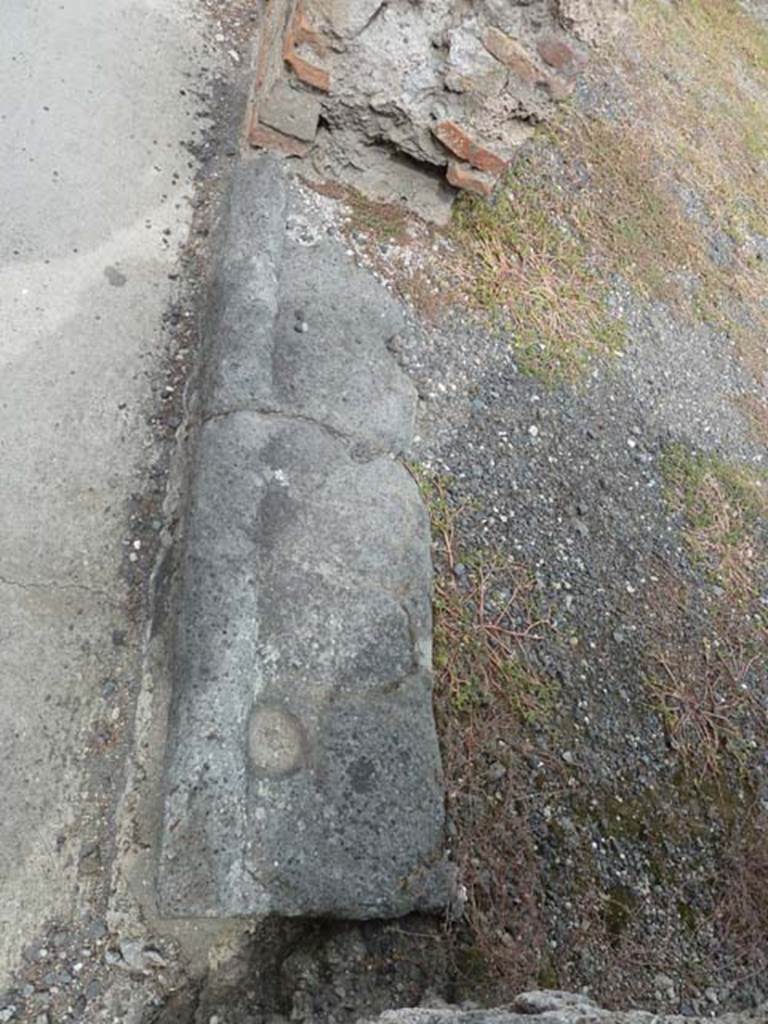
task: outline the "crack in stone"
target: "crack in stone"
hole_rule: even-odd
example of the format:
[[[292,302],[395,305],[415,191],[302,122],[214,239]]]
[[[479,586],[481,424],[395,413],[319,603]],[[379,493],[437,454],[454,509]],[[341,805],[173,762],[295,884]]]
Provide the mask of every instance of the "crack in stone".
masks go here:
[[[105,591],[90,587],[84,584],[74,583],[63,583],[56,581],[24,581],[13,579],[0,573],[0,584],[29,591],[40,590],[72,590],[82,592],[94,597],[98,597],[114,603],[114,597]]]
[[[388,0],[383,0],[376,9],[366,21],[363,26],[351,35],[350,39],[356,39],[368,30],[381,15],[388,5]]]
[[[266,407],[245,404],[240,406],[233,406],[222,411],[205,414],[202,418],[202,425],[224,419],[229,416],[245,414],[252,414],[270,418],[303,422],[318,428],[337,440],[365,445],[370,458],[359,459],[364,462],[372,461],[377,458],[397,456],[399,453],[390,448],[378,445],[359,434],[347,431],[324,422],[306,414]]]

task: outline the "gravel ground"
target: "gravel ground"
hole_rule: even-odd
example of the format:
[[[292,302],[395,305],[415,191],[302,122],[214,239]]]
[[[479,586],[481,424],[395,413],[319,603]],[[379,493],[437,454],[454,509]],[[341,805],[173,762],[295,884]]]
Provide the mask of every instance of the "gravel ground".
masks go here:
[[[755,709],[734,722],[750,750],[747,769],[729,767],[714,781],[676,747],[649,680],[658,670],[656,651],[676,651],[695,701],[708,642],[723,650],[741,643],[741,624],[722,587],[690,553],[682,510],[669,500],[665,455],[677,444],[691,457],[714,458],[759,474],[768,468],[768,452],[751,428],[739,400],[764,395],[764,384],[750,373],[729,333],[692,318],[688,307],[644,298],[618,275],[610,283],[606,307],[626,328],[626,346],[613,360],[593,360],[579,383],[547,387],[519,367],[509,332],[443,300],[442,285],[452,258],[450,240],[415,222],[388,238],[370,231],[357,214],[316,196],[317,223],[346,234],[351,251],[386,283],[412,300],[411,327],[389,345],[420,392],[418,435],[409,459],[442,479],[455,519],[459,565],[448,564],[439,541],[434,549],[438,578],[472,598],[465,565],[500,557],[534,578],[536,607],[548,623],[541,640],[526,646],[525,658],[557,695],[550,713],[515,727],[504,758],[479,744],[474,768],[491,797],[503,802],[511,791],[519,809],[509,818],[509,839],[526,850],[504,867],[475,857],[466,886],[485,909],[491,944],[513,948],[502,969],[477,968],[476,933],[458,926],[443,943],[451,969],[444,995],[502,1001],[523,988],[544,984],[588,992],[604,1005],[706,1015],[757,1005],[767,997],[765,966],[766,921],[754,897],[765,889],[765,865],[741,841],[766,823],[765,707],[768,693],[764,640],[741,684],[756,696]],[[624,82],[602,68],[579,88],[580,109],[608,120],[624,117],[634,102]],[[680,205],[705,232],[710,260],[720,268],[733,259],[733,241],[709,215],[701,195],[680,189]],[[448,789],[454,836],[473,828],[472,796],[448,759]],[[756,531],[757,563],[766,556],[766,522]],[[488,907],[503,893],[512,905],[506,918]],[[496,580],[501,604],[516,582],[509,576]],[[694,296],[701,282],[681,274],[682,293]],[[728,907],[758,916],[733,926]],[[768,580],[757,575],[765,605]]]
[[[491,335],[452,326],[417,334],[402,355],[424,394],[417,460],[451,478],[451,499],[465,508],[459,529],[464,550],[507,552],[532,570],[554,631],[534,652],[534,661],[559,687],[554,718],[529,737],[536,752],[524,773],[538,792],[529,820],[542,887],[539,909],[559,988],[587,988],[609,1006],[639,1004],[655,1010],[703,1011],[702,997],[740,1007],[764,994],[759,977],[740,986],[741,966],[726,967],[714,917],[724,844],[730,835],[729,816],[686,790],[645,685],[649,648],[670,630],[683,645],[703,626],[716,587],[692,566],[682,541],[679,520],[664,500],[660,458],[671,440],[761,466],[765,459],[729,396],[744,382],[725,338],[681,322],[671,310],[641,304],[624,289],[614,299],[629,316],[631,342],[622,360],[594,372],[583,389],[544,390],[536,381],[517,372],[511,354]],[[691,590],[691,608],[679,618],[664,601],[669,579]],[[592,908],[593,900],[616,893],[617,923]],[[741,798],[733,794],[732,813],[741,814]],[[540,769],[553,758],[561,767]]]

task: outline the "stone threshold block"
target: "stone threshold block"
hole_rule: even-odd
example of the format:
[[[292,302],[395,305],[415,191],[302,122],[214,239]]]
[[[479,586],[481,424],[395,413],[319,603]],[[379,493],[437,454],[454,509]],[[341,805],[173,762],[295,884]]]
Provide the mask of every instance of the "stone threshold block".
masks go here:
[[[449,874],[443,853],[444,810],[440,762],[431,705],[431,575],[429,522],[413,479],[391,451],[408,440],[412,418],[411,387],[385,349],[394,316],[392,300],[380,285],[349,286],[361,272],[326,238],[312,246],[292,240],[285,223],[298,212],[276,162],[267,158],[238,172],[225,218],[210,329],[212,333],[204,412],[191,479],[175,625],[173,679],[159,885],[160,908],[169,916],[319,916],[365,919],[439,910],[450,897]],[[305,319],[296,331],[296,308]]]

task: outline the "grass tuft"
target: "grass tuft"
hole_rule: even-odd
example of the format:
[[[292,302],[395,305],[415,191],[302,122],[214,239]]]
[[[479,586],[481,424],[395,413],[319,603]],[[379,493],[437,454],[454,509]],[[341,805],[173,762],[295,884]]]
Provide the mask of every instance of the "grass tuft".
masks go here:
[[[768,578],[768,555],[762,535],[768,516],[768,492],[765,476],[711,455],[693,453],[676,443],[666,449],[662,461],[667,501],[683,519],[683,536],[694,562],[701,566],[712,582],[706,628],[685,636],[673,636],[673,627],[650,655],[649,685],[654,707],[661,716],[670,744],[687,768],[702,769],[712,777],[722,773],[731,763],[745,768],[754,761],[754,751],[768,740],[768,729],[763,708],[768,660],[768,612],[761,593]],[[665,619],[671,626],[690,620],[690,595],[668,591]]]
[[[730,603],[743,608],[757,597],[765,555],[756,533],[762,520],[768,515],[768,479],[765,475],[742,466],[736,466],[715,456],[691,453],[683,445],[670,445],[662,458],[662,472],[666,482],[666,496],[673,509],[685,516],[684,536],[690,551],[696,561],[703,564],[715,581],[726,590]]]
[[[448,813],[453,827],[452,852],[466,896],[462,935],[454,947],[457,972],[477,984],[479,978],[491,985],[501,982],[512,992],[547,974],[548,962],[539,911],[540,899],[537,858],[529,816],[536,794],[530,792],[523,756],[530,747],[530,730],[542,727],[555,712],[559,692],[557,684],[533,666],[531,649],[551,627],[537,607],[535,581],[524,566],[493,552],[469,552],[461,549],[459,523],[466,508],[454,501],[449,480],[416,471],[432,520],[437,574],[434,591],[435,639],[435,710],[448,789]]]
[[[508,176],[503,190],[491,204],[476,197],[464,197],[457,203],[452,231],[456,244],[464,259],[463,276],[475,305],[511,331],[511,340],[522,369],[552,384],[579,379],[591,356],[620,352],[624,344],[624,328],[606,309],[607,286],[596,267],[589,260],[589,248],[569,217],[567,196],[548,186],[534,152],[520,159]]]
[[[768,891],[768,816],[764,808],[755,811],[741,823],[726,852],[726,863],[721,882],[721,896],[716,916],[718,925],[730,937],[733,958],[742,966],[739,972],[745,980],[764,976],[768,968],[768,901],[765,896]]]

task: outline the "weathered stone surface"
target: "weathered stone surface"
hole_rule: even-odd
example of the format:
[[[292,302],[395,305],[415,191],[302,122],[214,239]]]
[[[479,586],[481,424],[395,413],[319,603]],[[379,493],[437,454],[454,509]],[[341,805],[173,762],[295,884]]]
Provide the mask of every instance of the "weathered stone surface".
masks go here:
[[[616,31],[634,0],[556,0],[555,6],[560,24],[582,42],[593,45],[607,38]]]
[[[461,26],[450,32],[447,67],[445,75],[446,88],[456,92],[476,92],[484,96],[497,96],[507,86],[508,78],[507,70],[488,51],[472,25]]]
[[[375,1024],[701,1024],[715,1020],[721,1024],[764,1024],[768,1019],[768,1006],[751,1011],[725,1014],[716,1018],[658,1014],[640,1010],[614,1011],[604,1010],[583,995],[554,991],[540,991],[522,994],[511,1005],[488,1009],[466,1010],[450,1006],[438,1009],[414,1008],[386,1011],[375,1019]],[[368,1020],[360,1024],[374,1024],[374,1020]]]
[[[433,175],[425,175],[418,164],[404,158],[390,148],[371,146],[361,140],[356,131],[340,129],[330,132],[322,127],[318,134],[321,143],[311,154],[311,174],[323,180],[341,181],[357,189],[375,201],[417,209],[422,217],[437,224],[447,224],[450,220],[452,204],[456,194],[445,182]]]
[[[232,171],[227,199],[222,214],[221,243],[218,247],[218,263],[214,277],[207,330],[212,335],[217,330],[223,309],[233,292],[237,291],[239,299],[253,304],[250,320],[251,330],[277,312],[278,292],[285,240],[285,227],[288,205],[288,191],[279,159],[265,155],[251,161],[240,161]]]
[[[295,15],[297,0],[270,0],[262,9],[262,16],[259,28],[259,43],[256,62],[255,96],[258,100],[270,93],[276,81],[281,78],[285,40]]]
[[[203,400],[204,417],[191,480],[175,638],[174,677],[159,895],[165,914],[187,916],[302,915],[372,918],[440,908],[449,898],[448,872],[442,857],[443,801],[438,749],[431,709],[431,574],[428,520],[413,479],[392,455],[410,436],[414,393],[386,349],[386,341],[402,321],[386,290],[355,269],[335,243],[303,231],[299,199],[290,200],[274,157],[238,168],[228,210],[209,330],[213,343]]]
[[[317,6],[329,21],[334,33],[343,38],[352,38],[361,32],[384,5],[387,0],[355,0],[354,4],[346,0],[318,0]]]
[[[268,97],[260,104],[259,111],[260,122],[285,134],[293,136],[305,142],[311,142],[316,135],[321,106],[316,97],[294,89],[284,80],[277,81]]]
[[[216,299],[216,323],[206,387],[206,410],[213,416],[244,407],[279,412],[316,420],[344,435],[365,441],[377,450],[402,451],[410,439],[415,407],[415,391],[387,350],[385,341],[404,326],[400,306],[369,274],[355,266],[339,245],[324,237],[309,246],[290,225],[280,245],[281,289],[278,303],[274,280],[265,281],[264,262],[256,252],[250,261],[223,253]],[[237,172],[238,234],[246,233],[253,249],[262,233],[260,204],[248,204],[247,194],[262,188],[263,174],[250,185],[252,172],[247,168]],[[271,238],[274,230],[270,222],[265,237]],[[301,213],[295,210],[296,225],[301,225]],[[265,304],[264,295],[274,296]]]
[[[557,75],[553,75],[548,78],[546,85],[550,96],[557,101],[561,101],[572,95],[575,89],[575,80],[572,78],[567,78]]]
[[[308,144],[265,125],[260,123],[257,117],[253,118],[248,136],[249,142],[252,147],[278,153],[290,157],[305,157],[309,151]]]
[[[441,906],[447,896],[441,864],[442,790],[430,700],[429,530],[414,482],[386,454],[373,458],[313,423],[243,412],[207,422],[201,437],[188,532],[176,656],[176,694],[160,893],[166,912],[189,915],[283,914],[376,917]]]

